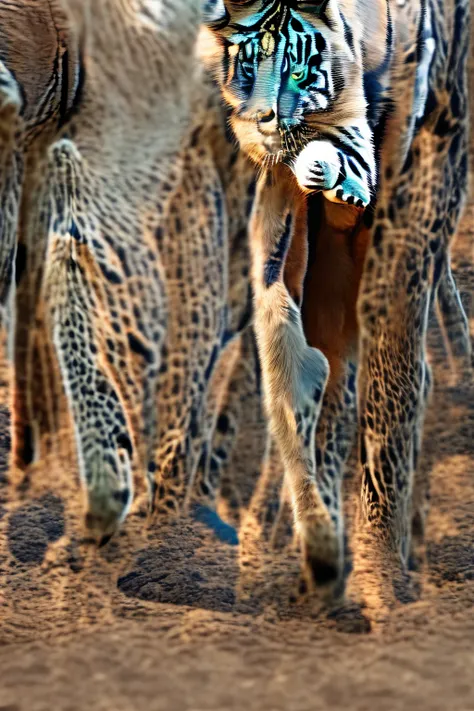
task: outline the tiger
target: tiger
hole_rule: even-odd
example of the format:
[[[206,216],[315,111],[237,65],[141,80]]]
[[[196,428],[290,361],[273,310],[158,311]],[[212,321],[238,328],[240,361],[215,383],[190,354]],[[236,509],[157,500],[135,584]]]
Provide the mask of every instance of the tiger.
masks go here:
[[[286,3],[264,3],[249,14],[248,4],[236,2],[224,7],[224,16],[216,2],[205,8],[205,17],[214,31],[218,31],[224,54],[225,75],[222,79],[223,98],[231,109],[230,125],[239,139],[239,145],[256,163],[275,165],[281,161],[289,162],[303,190],[322,190],[327,199],[367,207],[375,185],[376,173],[372,133],[366,117],[366,102],[364,92],[360,40],[355,37],[336,3],[300,3],[298,8]]]
[[[361,493],[354,540],[353,580],[382,608],[394,598],[393,577],[404,580],[411,548],[413,522],[426,516],[426,497],[415,474],[422,441],[424,411],[433,384],[425,346],[429,310],[437,301],[453,359],[468,365],[470,346],[467,322],[450,265],[450,248],[467,192],[467,93],[466,66],[469,10],[467,0],[399,0],[207,0],[201,54],[219,86],[237,144],[258,165],[259,177],[250,228],[254,317],[266,410],[272,436],[279,448],[308,582],[326,590],[339,591],[344,580],[344,524],[342,506],[342,477],[354,442],[358,450],[357,474]]]

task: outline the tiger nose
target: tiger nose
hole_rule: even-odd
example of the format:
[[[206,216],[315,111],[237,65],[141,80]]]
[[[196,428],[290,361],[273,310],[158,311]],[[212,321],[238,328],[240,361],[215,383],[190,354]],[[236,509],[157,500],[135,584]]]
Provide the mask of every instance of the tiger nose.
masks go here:
[[[275,114],[274,110],[270,108],[271,109],[269,109],[265,111],[261,110],[257,112],[258,120],[263,123],[267,123],[270,122],[275,119]]]
[[[263,134],[267,134],[272,133],[277,129],[277,124],[275,111],[273,109],[269,109],[265,111],[257,111],[257,120],[259,129]]]

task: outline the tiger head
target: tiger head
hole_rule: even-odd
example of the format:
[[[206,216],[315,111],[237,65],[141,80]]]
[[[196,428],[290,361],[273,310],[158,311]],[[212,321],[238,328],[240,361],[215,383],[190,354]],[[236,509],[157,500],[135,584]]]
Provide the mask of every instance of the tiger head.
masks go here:
[[[276,162],[298,153],[308,142],[318,138],[325,126],[346,125],[365,117],[366,105],[364,94],[360,43],[335,0],[205,0],[205,18],[214,50],[208,52],[225,100],[230,108],[230,124],[241,146],[254,161],[260,164],[270,161]]]

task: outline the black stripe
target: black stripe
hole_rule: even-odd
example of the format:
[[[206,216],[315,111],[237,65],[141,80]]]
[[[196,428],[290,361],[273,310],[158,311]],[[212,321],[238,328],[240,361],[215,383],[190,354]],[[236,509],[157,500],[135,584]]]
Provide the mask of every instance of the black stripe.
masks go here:
[[[281,274],[291,240],[292,219],[292,215],[290,212],[286,218],[284,230],[274,250],[264,265],[264,274],[263,274],[265,286],[268,288],[277,282],[281,275]]]
[[[340,150],[348,156],[352,157],[356,162],[358,162],[365,172],[371,174],[371,169],[369,165],[366,161],[357,150],[353,144],[347,143],[341,139],[338,135],[331,133],[330,136],[331,141],[334,145],[334,146]],[[339,128],[336,130],[340,130]]]
[[[314,38],[306,35],[306,39],[304,56],[305,63],[308,63],[310,59],[313,52],[313,46],[314,48],[314,54],[318,54],[318,50]]]
[[[423,51],[425,46],[425,39],[423,35],[425,22],[427,11],[426,4],[426,0],[421,0],[420,18],[417,35],[416,53],[416,57],[417,65],[421,60],[423,55]]]
[[[357,177],[362,178],[362,175],[356,162],[352,157],[347,157],[347,163],[351,170]]]
[[[352,53],[354,53],[354,48],[353,33],[342,12],[340,12],[342,20],[344,27],[344,32],[345,40],[347,44],[351,50]]]
[[[78,67],[78,73],[77,84],[75,92],[69,107],[68,106],[69,80],[68,66],[69,60],[69,54],[67,50],[63,57],[63,72],[67,79],[63,80],[61,108],[58,127],[60,128],[74,117],[78,111],[82,102],[86,77],[86,71],[84,61],[84,41],[82,37],[79,48]]]
[[[59,82],[59,59],[60,47],[58,44],[55,56],[53,66],[52,76],[54,80],[52,84],[46,93],[36,112],[39,119],[42,115],[43,111],[46,111],[45,115],[37,125],[40,125],[46,122],[51,116],[53,112],[47,108],[51,104],[51,100],[54,96]]]

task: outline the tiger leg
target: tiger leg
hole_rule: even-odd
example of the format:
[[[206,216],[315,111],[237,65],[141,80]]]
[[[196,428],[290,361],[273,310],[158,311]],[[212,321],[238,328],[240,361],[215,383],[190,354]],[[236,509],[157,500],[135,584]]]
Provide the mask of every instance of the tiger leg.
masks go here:
[[[329,372],[328,362],[321,352],[308,346],[303,330],[300,312],[290,295],[283,279],[284,265],[291,239],[294,207],[300,198],[282,168],[271,174],[264,174],[259,180],[251,227],[252,273],[255,302],[254,324],[262,370],[262,380],[266,407],[272,434],[280,450],[291,497],[296,530],[300,537],[306,569],[316,583],[325,584],[338,576],[338,547],[337,534],[317,486],[314,447],[314,436]]]

